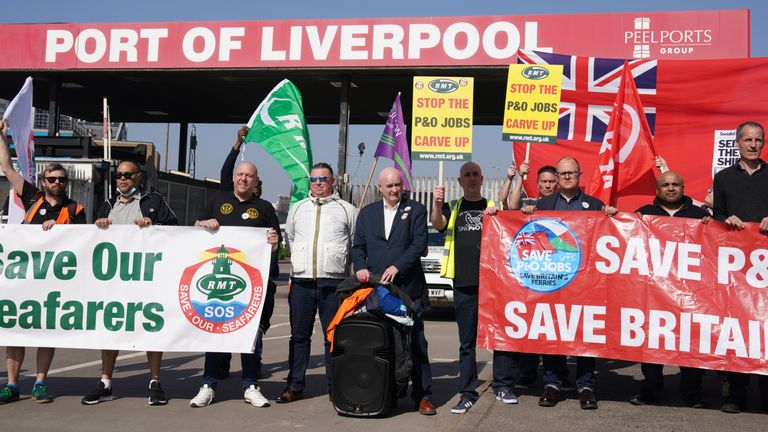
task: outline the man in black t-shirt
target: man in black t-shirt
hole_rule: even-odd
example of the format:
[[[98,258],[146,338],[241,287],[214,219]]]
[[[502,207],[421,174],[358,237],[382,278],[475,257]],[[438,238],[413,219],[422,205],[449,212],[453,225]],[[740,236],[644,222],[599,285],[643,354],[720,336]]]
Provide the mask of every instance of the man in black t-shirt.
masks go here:
[[[471,161],[462,165],[458,181],[463,190],[463,198],[448,203],[444,203],[445,193],[444,185],[435,187],[433,209],[431,215],[431,222],[434,228],[441,232],[447,230],[443,262],[441,268],[441,276],[454,279],[454,305],[460,340],[459,361],[459,390],[460,400],[450,411],[456,414],[465,414],[477,401],[479,396],[476,390],[477,384],[476,346],[478,318],[480,244],[482,233],[482,219],[484,213],[495,214],[497,210],[493,201],[482,197],[481,190],[483,179],[481,167]],[[512,392],[513,379],[512,374],[513,352],[493,351],[493,388],[497,399],[507,404],[518,403],[516,395]]]
[[[9,182],[22,201],[25,211],[24,223],[41,225],[43,231],[49,230],[56,224],[86,224],[84,207],[66,196],[66,187],[68,183],[68,173],[59,163],[47,164],[43,174],[42,191],[27,181],[13,168],[6,135],[7,127],[0,119],[0,165]],[[25,355],[25,347],[6,347],[8,383],[0,392],[0,404],[18,401],[20,397],[18,382],[21,368]],[[48,392],[44,382],[51,365],[55,349],[42,347],[37,350],[37,372],[32,391],[32,398],[35,402],[42,403],[52,402],[53,398]]]
[[[217,230],[221,226],[233,226],[271,228],[268,235],[268,242],[272,247],[272,256],[270,268],[270,278],[277,277],[279,270],[277,260],[277,245],[280,240],[280,232],[279,223],[274,209],[270,203],[255,196],[254,190],[259,180],[256,167],[251,162],[244,162],[237,166],[233,176],[234,190],[230,192],[222,192],[207,203],[195,225],[213,231]],[[213,402],[218,380],[224,377],[221,372],[226,370],[225,364],[229,362],[229,353],[218,353],[206,352],[205,357],[203,384],[198,393],[190,402],[191,407],[204,407]],[[258,407],[269,407],[268,400],[261,394],[258,384],[261,366],[261,361],[258,350],[254,353],[242,353],[241,357],[244,397],[246,402]],[[274,305],[274,293],[268,290],[265,300],[264,313]],[[256,345],[261,344],[262,328],[261,323]],[[262,323],[266,315],[262,312]]]

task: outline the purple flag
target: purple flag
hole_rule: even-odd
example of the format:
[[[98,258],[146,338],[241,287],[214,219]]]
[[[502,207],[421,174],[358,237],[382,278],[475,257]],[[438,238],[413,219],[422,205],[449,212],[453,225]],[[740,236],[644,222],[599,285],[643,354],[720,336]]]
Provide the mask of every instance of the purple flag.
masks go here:
[[[411,161],[408,143],[406,138],[405,129],[400,99],[399,92],[389,113],[387,121],[376,151],[373,157],[385,157],[393,160],[395,168],[402,173],[404,190],[412,190],[412,174]]]

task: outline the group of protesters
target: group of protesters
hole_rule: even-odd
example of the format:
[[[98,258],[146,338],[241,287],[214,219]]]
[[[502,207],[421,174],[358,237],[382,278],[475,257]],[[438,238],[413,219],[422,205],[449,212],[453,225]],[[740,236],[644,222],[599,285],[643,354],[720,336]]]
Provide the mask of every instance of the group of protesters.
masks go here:
[[[758,123],[747,120],[736,128],[736,143],[741,157],[735,164],[716,173],[713,184],[701,204],[685,194],[684,180],[681,174],[670,170],[662,157],[657,157],[656,165],[660,173],[656,180],[656,195],[653,202],[636,210],[639,215],[668,216],[698,219],[705,224],[714,219],[735,230],[744,230],[746,222],[758,223],[761,234],[768,234],[768,169],[760,156],[764,143],[764,127]],[[500,191],[500,198],[508,209],[518,209],[529,215],[538,210],[560,210],[603,211],[609,218],[619,210],[583,192],[578,185],[582,174],[578,161],[567,157],[560,160],[556,166],[544,166],[539,169],[537,180],[539,196],[533,200],[524,196],[521,183],[515,175],[518,171],[515,165],[508,167],[508,177]],[[560,393],[572,387],[567,378],[566,357],[557,355],[542,355],[544,391],[539,401],[539,406],[554,407],[560,399]],[[628,399],[633,406],[658,403],[663,397],[663,365],[643,363],[641,369],[644,377],[639,392]],[[740,413],[747,405],[747,387],[750,380],[749,374],[726,372],[721,410],[728,413]],[[597,401],[594,395],[595,379],[595,358],[577,357],[576,387],[582,409],[597,409]],[[680,366],[680,390],[683,403],[689,407],[702,408],[706,407],[702,394],[703,369]],[[539,354],[521,354],[520,359],[520,377],[514,388],[527,389],[536,381]],[[768,377],[760,375],[760,410],[768,411]],[[519,166],[519,174],[526,175],[530,169],[526,161]]]
[[[494,215],[500,210],[516,210],[528,215],[547,210],[600,211],[610,218],[620,210],[584,193],[579,186],[582,174],[578,160],[566,156],[554,166],[537,167],[538,198],[526,197],[520,178],[531,171],[528,161],[509,167],[497,201],[482,195],[483,174],[480,166],[472,161],[461,165],[458,180],[463,196],[447,202],[444,186],[434,187],[431,213],[404,193],[402,174],[392,167],[381,170],[377,183],[383,198],[358,210],[337,194],[332,166],[317,162],[309,172],[310,196],[292,205],[285,224],[286,241],[291,250],[291,286],[288,297],[291,331],[289,346],[287,387],[273,401],[282,405],[303,399],[315,318],[318,314],[325,338],[324,351],[328,396],[332,401],[334,392],[329,339],[325,333],[340,307],[336,289],[345,278],[354,277],[361,283],[395,284],[411,299],[414,319],[411,329],[411,397],[415,411],[428,416],[438,412],[432,402],[432,378],[422,314],[427,305],[426,284],[420,258],[427,249],[427,222],[446,235],[440,275],[453,279],[455,312],[459,343],[458,399],[450,412],[463,415],[479,400],[476,349],[478,331],[479,267],[483,214]],[[714,220],[741,231],[749,221],[758,223],[760,232],[768,235],[768,169],[760,156],[764,143],[764,126],[747,121],[737,127],[736,144],[741,154],[738,162],[715,175],[710,202],[701,205],[685,194],[683,177],[660,161],[654,201],[636,210],[637,214]],[[209,200],[193,225],[213,232],[226,225],[267,228],[267,242],[272,248],[269,282],[254,352],[241,354],[243,399],[252,406],[265,407],[271,405],[258,386],[261,370],[262,337],[269,328],[276,289],[278,243],[282,241],[278,219],[272,205],[261,198],[262,184],[253,162],[235,163],[249,128],[239,128],[236,141],[222,167],[221,192]],[[561,401],[563,392],[576,390],[581,409],[597,410],[595,357],[576,357],[576,385],[569,382],[566,356],[494,351],[491,388],[497,400],[510,405],[518,402],[514,389],[528,389],[537,382],[540,361],[543,365],[543,391],[538,405],[551,408]],[[39,224],[45,232],[57,224],[86,224],[85,209],[65,194],[69,173],[56,162],[45,167],[40,189],[23,178],[12,166],[4,122],[0,124],[0,166],[25,207],[24,223]],[[108,231],[110,224],[134,224],[141,228],[178,224],[176,217],[160,193],[143,191],[141,167],[133,161],[123,161],[116,167],[116,196],[99,207],[94,224]],[[214,402],[218,381],[229,376],[231,353],[206,353],[201,387],[190,401],[190,407],[203,408]],[[657,404],[663,397],[663,365],[642,363],[643,379],[639,392],[629,399],[633,405]],[[91,405],[113,399],[112,378],[118,351],[101,351],[102,374],[95,388],[81,399],[82,404]],[[25,347],[6,347],[8,380],[0,393],[0,405],[20,400],[19,379]],[[747,407],[748,374],[726,372],[727,393],[720,410],[736,414]],[[706,407],[701,393],[703,369],[681,367],[681,390],[685,405],[696,408]],[[42,404],[54,400],[44,383],[54,355],[54,348],[37,348],[37,373],[31,399]],[[147,352],[150,375],[148,404],[163,405],[169,402],[160,384],[162,352]],[[761,375],[759,382],[761,393],[760,408],[768,411],[768,379]],[[519,364],[518,377],[512,371]]]

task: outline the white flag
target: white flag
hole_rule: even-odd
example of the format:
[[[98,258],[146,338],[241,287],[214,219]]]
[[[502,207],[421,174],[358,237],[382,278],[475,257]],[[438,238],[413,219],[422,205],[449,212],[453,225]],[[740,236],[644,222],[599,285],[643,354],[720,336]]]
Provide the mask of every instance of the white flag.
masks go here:
[[[12,133],[13,141],[16,151],[19,169],[24,179],[31,183],[35,183],[34,147],[33,128],[33,80],[28,76],[20,91],[8,106],[5,112],[4,117]]]
[[[26,181],[35,184],[34,146],[33,129],[33,80],[28,76],[22,88],[6,109],[4,117],[11,131],[16,152],[19,170]],[[8,223],[22,223],[25,214],[24,207],[16,192],[11,187],[9,203]]]

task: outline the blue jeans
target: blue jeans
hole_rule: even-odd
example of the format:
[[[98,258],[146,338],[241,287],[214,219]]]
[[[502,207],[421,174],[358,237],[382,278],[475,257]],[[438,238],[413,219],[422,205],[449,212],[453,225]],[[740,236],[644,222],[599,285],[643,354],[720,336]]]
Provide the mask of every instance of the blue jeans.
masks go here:
[[[256,344],[256,348],[254,353],[241,353],[242,377],[242,388],[245,389],[251,385],[258,386],[258,380],[261,375],[261,356],[263,348],[263,333],[259,329]],[[203,383],[213,389],[217,389],[218,380],[225,378],[229,370],[228,366],[231,359],[231,353],[206,352],[205,357]]]
[[[332,389],[332,369],[330,345],[326,335],[326,329],[337,312],[339,305],[339,300],[336,294],[336,289],[341,279],[319,279],[315,280],[303,279],[292,279],[291,289],[288,298],[290,309],[291,337],[289,344],[289,365],[290,369],[287,380],[289,388],[299,392],[304,391],[306,372],[310,358],[311,338],[315,320],[315,316],[318,311],[324,338],[325,371],[329,393]]]

